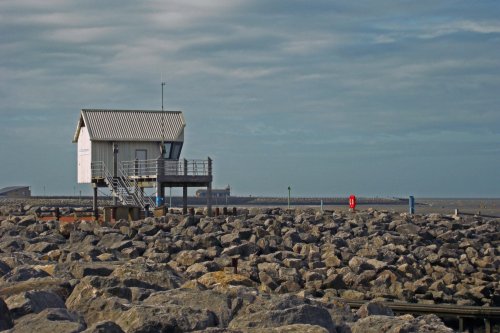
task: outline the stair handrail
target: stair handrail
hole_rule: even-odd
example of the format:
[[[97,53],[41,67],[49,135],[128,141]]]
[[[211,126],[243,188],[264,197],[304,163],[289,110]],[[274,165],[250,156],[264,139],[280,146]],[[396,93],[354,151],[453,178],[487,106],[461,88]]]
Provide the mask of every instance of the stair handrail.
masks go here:
[[[129,200],[130,194],[126,188],[120,187],[120,178],[115,177],[111,174],[103,161],[96,162],[96,164],[99,168],[106,182],[111,188],[112,194],[120,199],[123,203],[127,204],[134,203]]]
[[[135,198],[136,199],[136,203],[142,207],[144,209],[147,204],[150,208],[154,208],[155,206],[154,202],[147,196],[144,195],[143,191],[140,190],[136,182],[132,184],[129,178],[129,176],[127,172],[121,163],[120,164],[119,170],[120,176],[126,188],[134,189],[131,194],[128,190],[127,190],[131,196]]]

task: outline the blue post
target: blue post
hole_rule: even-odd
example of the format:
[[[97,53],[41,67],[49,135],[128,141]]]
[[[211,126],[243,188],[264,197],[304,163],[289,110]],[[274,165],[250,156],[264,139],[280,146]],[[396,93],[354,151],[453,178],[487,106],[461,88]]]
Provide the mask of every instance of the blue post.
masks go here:
[[[415,212],[415,201],[414,196],[409,196],[409,212],[410,214],[414,214]]]

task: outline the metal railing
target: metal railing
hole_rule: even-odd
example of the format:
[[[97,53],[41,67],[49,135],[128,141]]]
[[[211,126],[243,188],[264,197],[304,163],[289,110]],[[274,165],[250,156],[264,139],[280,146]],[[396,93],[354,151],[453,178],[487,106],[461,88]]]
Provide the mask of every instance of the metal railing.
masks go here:
[[[169,160],[163,159],[141,160],[125,161],[121,162],[121,166],[123,173],[129,177],[134,178],[165,176],[206,176],[211,175],[211,160],[210,158],[206,160]]]
[[[94,162],[91,162],[91,177],[94,178],[105,178],[106,176],[106,167],[103,161],[98,161]]]
[[[155,204],[151,198],[145,195],[143,190],[139,188],[139,187],[136,182],[132,183],[129,179],[128,175],[124,172],[123,165],[121,165],[119,169],[119,174],[120,178],[118,178],[122,181],[126,188],[130,189],[132,191],[131,195],[136,199],[134,200],[140,204],[143,209],[147,206],[154,208]]]
[[[121,167],[119,169],[119,174],[116,178],[110,173],[103,161],[99,161],[91,163],[92,177],[95,178],[103,178],[114,196],[118,197],[124,205],[138,205],[145,209],[146,205],[154,209],[155,205],[151,198],[147,197],[142,190],[138,187],[136,183],[132,183],[126,175]]]

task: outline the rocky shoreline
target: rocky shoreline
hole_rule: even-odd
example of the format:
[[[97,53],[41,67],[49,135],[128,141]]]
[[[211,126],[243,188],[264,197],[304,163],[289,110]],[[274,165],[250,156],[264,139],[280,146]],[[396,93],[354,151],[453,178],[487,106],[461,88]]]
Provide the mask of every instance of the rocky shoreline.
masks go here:
[[[202,215],[186,216],[174,214],[130,222],[122,220],[113,225],[101,225],[94,222],[63,223],[58,221],[38,221],[35,215],[0,217],[0,330],[11,332],[188,332],[192,331],[231,332],[451,332],[437,316],[396,316],[378,301],[400,301],[413,303],[500,306],[499,220],[476,217],[457,217],[435,214],[411,216],[395,212],[368,210],[355,213],[339,212],[321,212],[311,209],[284,210],[277,209],[239,209],[236,216],[207,217]],[[363,300],[367,303],[355,313],[343,300]],[[0,212],[9,213],[9,208],[1,207]]]

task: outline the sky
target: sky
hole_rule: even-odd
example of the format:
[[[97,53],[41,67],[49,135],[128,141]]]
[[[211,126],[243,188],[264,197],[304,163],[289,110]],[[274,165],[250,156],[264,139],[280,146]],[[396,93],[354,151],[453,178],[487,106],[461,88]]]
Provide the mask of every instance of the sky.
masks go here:
[[[470,197],[500,197],[500,1],[423,0],[419,1],[246,0],[80,1],[56,0],[0,0],[0,186],[30,185],[33,195],[91,193],[89,185],[76,183],[76,145],[71,143],[81,108],[96,108],[161,110],[161,77],[166,82],[164,97],[165,110],[183,110],[187,125],[182,157],[193,159],[211,157],[214,161],[214,188],[230,185],[234,196],[286,196],[290,185],[293,197],[371,196]]]

